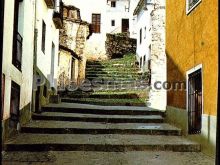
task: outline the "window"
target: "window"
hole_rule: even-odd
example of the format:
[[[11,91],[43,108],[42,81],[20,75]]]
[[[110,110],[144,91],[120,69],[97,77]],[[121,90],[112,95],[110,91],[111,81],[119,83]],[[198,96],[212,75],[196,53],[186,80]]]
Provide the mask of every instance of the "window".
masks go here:
[[[143,65],[147,64],[146,63],[146,55],[144,55],[144,64]]]
[[[111,1],[111,7],[116,7],[116,1]]]
[[[17,69],[21,70],[22,55],[23,39],[21,35],[20,35],[18,31],[19,15],[19,5],[20,5],[19,1],[15,1],[14,12],[14,24],[13,45],[13,50],[12,63]]]
[[[200,67],[199,69],[195,71],[193,68],[193,72],[189,73],[188,74],[187,79],[188,77],[188,90],[187,94],[188,100],[187,98],[188,105],[187,103],[188,115],[188,128],[189,134],[197,134],[201,133],[202,123],[201,124],[202,116],[202,109],[203,105],[202,96],[203,98],[202,89],[202,70]]]
[[[142,29],[140,29],[140,45],[142,42]]]
[[[46,39],[46,25],[44,21],[42,21],[42,41],[41,45],[42,43],[41,48],[42,52],[45,53],[45,49]]]
[[[112,20],[111,22],[111,26],[115,26],[115,20]]]
[[[101,18],[101,14],[92,14],[92,28],[94,33],[100,33],[100,30],[101,26],[100,28]]]
[[[142,57],[140,57],[140,68],[142,68]]]
[[[146,27],[145,25],[144,32],[144,39],[146,39]]]
[[[186,0],[186,13],[189,14],[201,1],[202,0]]]

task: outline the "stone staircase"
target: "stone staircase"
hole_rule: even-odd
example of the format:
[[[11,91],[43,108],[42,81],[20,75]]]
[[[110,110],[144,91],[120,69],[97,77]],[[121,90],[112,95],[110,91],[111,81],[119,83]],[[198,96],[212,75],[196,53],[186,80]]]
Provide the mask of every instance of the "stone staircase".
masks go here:
[[[134,106],[145,106],[148,91],[147,89],[149,81],[148,75],[140,73],[138,66],[136,64],[136,58],[134,54],[126,54],[123,58],[113,59],[106,61],[87,61],[86,70],[86,80],[87,84],[86,86],[86,90],[78,90],[73,92],[69,92],[65,95],[62,96],[62,102],[77,103],[93,104],[98,105],[116,105],[121,106],[125,105]]]
[[[21,127],[21,133],[15,138],[7,142],[4,147],[7,152],[17,152],[62,151],[80,151],[117,152],[140,151],[169,151],[192,152],[199,152],[201,149],[200,145],[186,139],[181,136],[181,130],[164,122],[165,115],[163,112],[144,107],[116,106],[100,106],[65,103],[59,104],[51,104],[43,108],[43,112],[40,114],[33,114],[32,122],[26,125]]]

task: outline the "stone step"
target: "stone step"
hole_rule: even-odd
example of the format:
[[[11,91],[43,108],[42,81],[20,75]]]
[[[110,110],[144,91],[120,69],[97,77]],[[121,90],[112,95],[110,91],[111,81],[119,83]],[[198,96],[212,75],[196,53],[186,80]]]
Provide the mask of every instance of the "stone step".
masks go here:
[[[105,92],[117,91],[119,92],[131,90],[145,90],[149,87],[145,86],[136,86],[132,84],[125,85],[121,84],[123,85],[118,84],[120,85],[103,85],[105,84],[101,85],[98,87],[91,87],[94,91],[98,92],[99,90],[99,92],[103,91],[103,92],[107,91]]]
[[[143,107],[139,107],[121,106],[100,106],[88,105],[76,104],[62,103],[60,104],[50,104],[44,107],[42,107],[42,110],[45,112],[54,112],[73,113],[89,114],[106,115],[156,115],[165,116],[165,112],[159,111],[151,108]]]
[[[139,97],[138,93],[127,93],[125,94],[76,94],[71,97],[72,98],[90,98],[105,99],[138,99]]]
[[[89,70],[85,72],[87,73],[85,74],[98,75],[104,75],[108,74],[113,75],[111,74],[118,75],[126,75],[124,74],[133,75],[140,75],[141,77],[142,73],[137,71],[134,72],[133,70],[133,72],[129,70],[127,71],[119,71],[121,70],[117,71],[112,70],[114,71],[101,71],[95,70],[97,71]]]
[[[86,72],[91,72],[89,71],[98,72],[104,72],[102,71],[106,72],[110,72],[108,73],[115,72],[121,72],[119,73],[128,72],[138,72],[141,70],[138,68],[129,68],[123,67],[125,68],[86,68]]]
[[[29,133],[50,134],[133,134],[154,135],[175,135],[180,136],[181,134],[181,130],[168,124],[162,123],[159,124],[155,123],[151,123],[147,124],[143,123],[138,124],[134,123],[124,123],[116,124],[108,123],[110,124],[96,123],[77,122],[57,121],[43,121],[35,120],[30,123],[22,127],[21,128],[21,133]]]
[[[103,105],[116,106],[144,106],[142,107],[146,106],[146,105],[145,101],[143,101],[140,99],[103,99],[87,98],[64,98],[60,100],[63,102],[72,103],[91,104],[96,105],[101,105],[105,106]]]
[[[72,121],[95,122],[114,123],[162,123],[164,119],[162,116],[158,115],[145,115],[147,116],[133,115],[106,115],[90,114],[72,113],[51,112],[50,112],[44,112],[40,114],[33,114],[32,119],[35,120],[46,120],[65,121]]]
[[[133,68],[138,67],[133,63],[107,63],[109,64],[105,63],[107,64],[86,64],[86,68],[102,68],[117,67],[124,67]]]
[[[170,151],[193,152],[201,152],[201,146],[197,143],[190,141],[178,136],[174,136],[154,135],[156,136],[148,135],[129,135],[107,134],[98,135],[84,134],[35,134],[23,133],[16,138],[10,141],[6,142],[4,147],[6,151],[96,151],[115,152],[138,151],[152,150],[163,151]]]
[[[215,165],[215,158],[208,156],[202,152],[183,152],[161,151],[140,151],[120,152],[116,152],[82,151],[63,151],[29,152],[20,152],[13,151],[15,152],[4,152],[2,159],[2,165],[26,165],[30,162],[29,164],[36,165],[53,165],[51,164],[58,165],[101,165],[197,165]],[[24,161],[26,163],[20,163]]]
[[[109,81],[134,81],[141,80],[141,78],[135,77],[112,77],[114,76],[110,77],[112,76],[104,77],[92,77],[86,76],[86,79],[92,80],[96,80]]]
[[[127,73],[128,74],[111,74],[113,75],[107,74],[89,74],[91,73],[88,74],[87,72],[86,77],[102,78],[126,78],[124,79],[128,78],[132,78],[130,79],[135,78],[136,79],[137,78],[141,79],[142,77],[142,76],[135,74],[137,75],[131,75]]]

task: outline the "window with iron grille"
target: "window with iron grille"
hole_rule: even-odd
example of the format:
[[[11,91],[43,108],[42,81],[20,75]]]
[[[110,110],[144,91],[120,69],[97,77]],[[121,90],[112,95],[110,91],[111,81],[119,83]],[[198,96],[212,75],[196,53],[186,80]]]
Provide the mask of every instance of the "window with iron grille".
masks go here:
[[[44,54],[45,52],[46,38],[46,25],[44,21],[42,21],[42,36],[41,49]]]
[[[101,20],[101,14],[92,14],[92,28],[94,33],[100,33],[100,30],[101,26],[100,28]]]
[[[186,4],[187,14],[193,10],[201,1],[202,0],[186,0]]]
[[[201,129],[202,125],[201,126],[202,120],[202,105],[203,107],[202,98],[202,70],[200,69],[188,75],[188,128],[189,134],[196,134],[201,133]]]

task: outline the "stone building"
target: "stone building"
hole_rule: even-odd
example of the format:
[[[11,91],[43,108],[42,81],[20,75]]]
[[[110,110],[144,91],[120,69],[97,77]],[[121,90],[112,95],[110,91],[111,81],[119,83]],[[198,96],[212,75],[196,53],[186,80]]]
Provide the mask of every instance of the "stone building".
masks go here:
[[[184,130],[184,132],[188,137],[198,141],[202,144],[203,151],[211,154],[215,154],[216,136],[216,125],[217,103],[217,92],[218,60],[218,25],[218,0],[187,0],[183,1],[167,0],[166,7],[166,43],[167,67],[167,76],[168,82],[174,83],[179,82],[184,82],[186,85],[186,90],[175,90],[175,88],[168,90],[167,116],[170,122],[175,124]],[[176,89],[180,89],[180,85],[179,87]]]
[[[65,0],[64,2],[69,5],[74,5],[80,8],[81,12],[82,19],[92,24],[93,29],[93,33],[89,39],[88,38],[87,44],[85,50],[86,54],[89,59],[107,59],[105,45],[106,38],[106,34],[109,33],[113,34],[118,33],[124,32],[128,33],[132,37],[134,36],[133,29],[133,16],[132,12],[134,4],[137,0],[96,0],[79,0],[81,1],[75,0]]]
[[[86,45],[86,41],[89,36],[91,31],[89,27],[90,27],[88,23],[84,21],[82,21],[80,14],[80,10],[77,8],[73,6],[64,6],[63,9],[63,29],[60,30],[60,46],[58,64],[58,83],[59,87],[63,89],[67,85],[71,83],[69,82],[72,82],[76,84],[80,84],[85,78],[85,74],[86,58],[84,50]]]
[[[151,76],[150,81],[150,86],[149,99],[147,102],[147,106],[160,110],[165,111],[167,103],[167,97],[166,90],[160,85],[166,82],[166,64],[165,41],[165,0],[140,0],[135,10],[134,11],[134,15],[137,14],[137,24],[136,28],[137,32],[137,58],[139,61],[140,68],[144,71],[146,70],[150,71]]]
[[[27,123],[31,118],[31,110],[32,90],[33,68],[33,59],[34,55],[33,53],[34,45],[33,41],[34,35],[34,1],[22,1],[6,0],[4,6],[4,13],[3,40],[3,48],[2,75],[2,110],[1,114],[2,130],[2,139],[4,140],[9,137],[13,137],[16,132],[20,129],[20,125]]]

